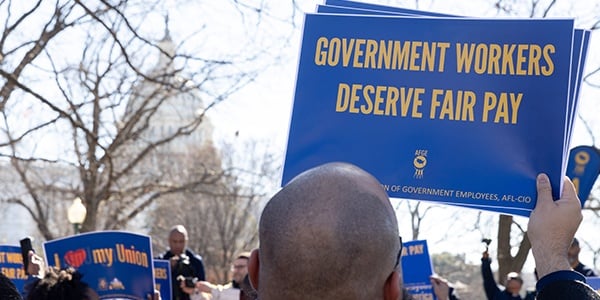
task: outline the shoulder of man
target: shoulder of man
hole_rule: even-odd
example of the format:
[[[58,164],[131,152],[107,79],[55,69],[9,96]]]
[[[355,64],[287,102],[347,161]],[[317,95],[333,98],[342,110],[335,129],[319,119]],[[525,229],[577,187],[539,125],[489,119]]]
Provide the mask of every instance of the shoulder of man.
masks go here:
[[[585,277],[579,272],[567,270],[557,271],[549,274],[540,279],[536,284],[536,289],[538,292],[536,300],[570,299],[586,300],[590,299],[595,300],[600,300],[600,294],[585,283]]]
[[[574,280],[564,280],[562,281],[557,281],[550,284],[544,289],[539,292],[536,299],[541,300],[566,299],[591,300],[600,300],[600,295],[589,286],[583,282]]]
[[[201,256],[190,249],[186,249],[186,255],[193,259],[202,260],[202,256]]]

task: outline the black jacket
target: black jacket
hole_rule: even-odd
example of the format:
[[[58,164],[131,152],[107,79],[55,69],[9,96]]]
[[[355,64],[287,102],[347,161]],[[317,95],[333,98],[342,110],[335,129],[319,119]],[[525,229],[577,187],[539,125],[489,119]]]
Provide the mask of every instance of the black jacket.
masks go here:
[[[563,300],[567,299],[586,300],[600,300],[600,295],[585,283],[585,278],[580,273],[573,271],[558,271],[545,276],[537,282],[536,287],[538,292],[536,300]]]
[[[179,282],[177,278],[180,275],[187,277],[194,277],[198,280],[202,281],[206,280],[205,275],[204,265],[201,257],[189,249],[185,249],[185,253],[189,260],[189,263],[183,264],[183,263],[176,265],[176,267],[171,269],[172,295],[172,300],[189,300],[189,295],[185,293],[181,290]],[[176,255],[174,255],[170,250],[157,257],[160,259],[169,260]]]

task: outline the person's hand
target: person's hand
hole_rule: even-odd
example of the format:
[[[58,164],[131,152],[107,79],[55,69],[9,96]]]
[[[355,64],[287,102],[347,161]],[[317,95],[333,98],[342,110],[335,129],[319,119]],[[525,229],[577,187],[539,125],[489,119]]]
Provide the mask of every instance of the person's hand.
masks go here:
[[[528,237],[531,243],[532,250],[539,278],[556,271],[571,269],[567,257],[568,249],[582,220],[581,205],[574,187],[570,179],[565,176],[561,197],[558,201],[553,201],[550,182],[546,174],[539,174],[537,178],[537,201],[535,209],[531,213],[528,224]]]
[[[185,284],[185,280],[179,280],[180,284],[180,286],[181,290],[187,294],[194,294],[196,289],[195,287],[187,287]]]
[[[430,276],[430,279],[434,294],[438,300],[447,300],[449,296],[449,285],[447,280],[441,277],[440,278],[437,274],[433,274],[435,275]]]
[[[33,276],[44,277],[45,273],[45,264],[42,258],[30,250],[28,254],[29,260],[29,262],[27,270],[28,274],[32,275]]]

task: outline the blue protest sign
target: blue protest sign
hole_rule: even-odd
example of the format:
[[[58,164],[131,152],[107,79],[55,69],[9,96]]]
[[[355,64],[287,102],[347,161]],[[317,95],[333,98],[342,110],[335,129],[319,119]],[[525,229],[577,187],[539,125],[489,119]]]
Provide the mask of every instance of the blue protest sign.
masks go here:
[[[375,175],[391,197],[435,201],[490,208],[514,208],[516,214],[528,215],[535,203],[535,177],[542,170],[550,175],[556,197],[561,186],[567,129],[571,51],[573,35],[573,20],[500,20],[445,18],[337,15],[306,15],[295,97],[282,183],[307,169],[326,162],[343,161],[354,163]],[[539,53],[539,59],[517,65],[513,63]],[[405,28],[410,30],[389,30],[389,28]]]
[[[408,9],[390,6],[343,0],[326,0],[324,5],[317,5],[317,11],[321,13],[364,14],[368,14],[377,15],[386,14],[412,16],[449,17],[462,17],[453,15],[441,14],[432,12]],[[571,61],[571,71],[570,92],[569,97],[571,104],[569,107],[569,116],[567,120],[567,129],[565,141],[565,145],[569,144],[571,134],[573,126],[572,126],[578,101],[579,87],[583,78],[583,72],[586,59],[589,40],[590,31],[576,28],[574,34],[573,49],[573,53]]]
[[[572,125],[575,117],[575,113],[578,101],[579,89],[583,76],[583,71],[588,49],[590,30],[575,29],[573,45],[573,54],[571,57],[571,75],[569,93],[570,104],[568,104],[567,111],[568,116],[567,120],[564,145],[569,145],[570,138],[573,127]],[[445,15],[424,11],[413,10],[389,6],[342,0],[325,0],[326,5],[317,5],[317,12],[322,13],[348,14],[371,15],[394,15],[417,16],[458,17],[459,16]],[[527,209],[514,208],[509,205],[505,207],[492,207],[487,205],[475,204],[469,204],[445,203],[455,205],[471,208],[490,210],[502,213],[517,215],[528,215]],[[565,161],[568,155],[566,153],[562,156]],[[564,147],[566,152],[568,147]]]
[[[592,287],[595,290],[600,293],[600,277],[586,277],[586,283]]]
[[[161,297],[162,300],[171,300],[172,294],[171,277],[171,273],[170,262],[167,260],[153,259],[154,267],[154,276],[155,288],[160,291]]]
[[[432,286],[430,281],[430,277],[433,273],[432,263],[429,254],[426,240],[417,240],[403,243],[402,256],[403,284],[405,288],[417,299],[435,299]]]
[[[600,172],[600,151],[596,148],[592,146],[579,146],[572,149],[569,156],[566,175],[571,179],[574,184],[583,207]]]
[[[72,267],[84,275],[83,280],[93,289],[97,292],[101,299],[141,300],[154,293],[154,284],[151,240],[149,236],[126,232],[112,231],[86,233],[50,241],[44,243],[44,248],[48,265],[61,268]]]
[[[14,283],[18,291],[23,295],[23,289],[26,281],[29,277],[25,272],[23,266],[23,262],[21,253],[21,249],[19,246],[5,245],[0,245],[0,269],[2,273]]]

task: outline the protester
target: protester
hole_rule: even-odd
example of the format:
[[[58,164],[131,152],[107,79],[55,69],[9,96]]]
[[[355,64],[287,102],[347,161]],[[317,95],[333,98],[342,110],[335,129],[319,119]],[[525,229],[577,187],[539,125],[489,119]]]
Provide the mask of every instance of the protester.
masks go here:
[[[378,181],[369,174],[355,166],[343,163],[329,163],[308,170],[294,178],[269,201],[263,211],[259,225],[259,249],[253,250],[249,263],[249,276],[261,300],[282,299],[403,299],[401,284],[400,254],[401,246],[395,214],[387,196]],[[538,200],[529,220],[529,236],[540,279],[537,285],[539,300],[566,299],[600,299],[600,295],[585,284],[585,278],[571,269],[567,259],[566,252],[582,219],[580,203],[570,180],[566,178],[561,199],[553,202],[550,184],[547,175],[540,175],[537,180]]]
[[[568,251],[568,256],[569,262],[572,268],[576,271],[587,277],[593,277],[597,276],[595,272],[590,268],[579,261],[579,254],[581,250],[578,239],[574,238]]]
[[[400,254],[401,246],[395,214],[386,194],[377,180],[363,170],[349,164],[331,163],[309,170],[296,177],[274,196],[267,204],[262,213],[259,225],[259,250],[254,250],[249,263],[249,277],[261,300],[282,299],[398,299],[401,295],[401,273]]]
[[[168,240],[170,249],[158,257],[159,259],[170,260],[172,279],[172,300],[189,300],[189,294],[185,293],[180,287],[182,278],[187,278],[191,280],[205,281],[205,276],[204,265],[201,257],[188,248],[187,249],[188,235],[187,231],[183,225],[176,225],[170,229]]]
[[[25,286],[26,293],[24,298],[27,300],[52,300],[56,299],[67,300],[95,300],[99,298],[96,292],[87,285],[82,279],[83,275],[71,267],[63,270],[53,267],[47,268],[43,259],[32,251],[29,251],[28,255],[29,259],[27,266],[27,272],[34,279]]]
[[[71,268],[61,270],[51,267],[46,270],[44,275],[35,285],[32,290],[28,293],[27,300],[52,300],[56,299],[69,300],[95,300],[99,299],[98,295],[84,282],[82,280],[83,275]]]
[[[566,253],[582,220],[581,205],[574,187],[570,179],[565,177],[560,200],[553,201],[552,191],[549,179],[544,173],[537,176],[537,201],[535,209],[531,213],[528,224],[528,237],[531,243],[533,256],[535,260],[537,274],[540,279],[536,285],[537,299],[541,300],[576,299],[581,300],[600,299],[600,295],[585,283],[585,277],[571,269]]]
[[[0,299],[5,300],[20,300],[22,299],[20,294],[13,282],[7,277],[2,273],[0,271]]]
[[[486,249],[481,259],[482,262],[481,269],[483,280],[484,289],[488,300],[522,300],[520,293],[523,284],[523,280],[519,274],[515,272],[511,272],[507,274],[504,286],[505,286],[504,290],[499,288],[493,276],[491,268],[491,259],[487,250]]]
[[[225,285],[212,284],[212,283],[205,281],[200,281],[196,283],[194,288],[186,287],[184,283],[181,283],[180,286],[186,293],[190,294],[191,300],[206,300],[210,299],[215,300],[237,300],[251,298],[240,288],[248,272],[247,266],[250,255],[250,252],[244,252],[239,254],[233,262],[232,267],[232,281]]]
[[[81,279],[85,276],[72,268],[60,269],[53,267],[46,268],[43,259],[37,255],[33,251],[29,251],[29,262],[27,271],[37,279],[28,286],[28,292],[25,300],[99,300],[98,294]],[[147,300],[161,300],[160,293],[156,290],[153,295],[147,295]]]

